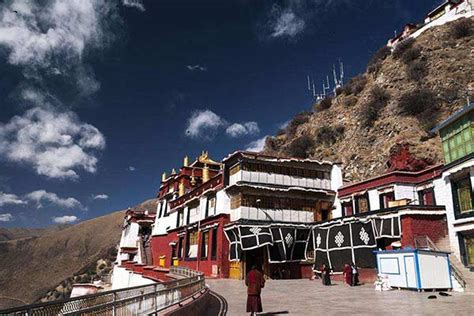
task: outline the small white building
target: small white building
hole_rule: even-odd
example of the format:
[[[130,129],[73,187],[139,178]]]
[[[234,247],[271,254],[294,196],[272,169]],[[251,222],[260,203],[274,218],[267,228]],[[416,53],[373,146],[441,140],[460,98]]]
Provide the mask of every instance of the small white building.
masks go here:
[[[449,257],[449,253],[443,252],[414,249],[404,249],[402,250],[394,250],[376,251],[377,266],[378,274],[388,278],[391,288],[403,288],[420,290],[435,289],[452,289],[453,285],[452,283]]]

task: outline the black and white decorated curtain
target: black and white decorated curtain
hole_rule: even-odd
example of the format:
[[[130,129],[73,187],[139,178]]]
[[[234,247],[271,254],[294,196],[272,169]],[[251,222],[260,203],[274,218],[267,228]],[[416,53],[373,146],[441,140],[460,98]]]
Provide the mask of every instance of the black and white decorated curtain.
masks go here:
[[[313,228],[313,243],[315,251],[315,264],[318,270],[323,264],[332,267],[333,271],[339,272],[343,270],[344,264],[349,264],[353,262],[360,267],[367,268],[371,268],[375,267],[375,260],[372,252],[376,246],[376,239],[371,221],[363,222],[358,222],[335,224],[330,226]]]
[[[401,233],[400,216],[394,216],[396,217],[382,218],[376,218],[372,220],[376,237],[377,238],[401,238]]]
[[[298,227],[285,227],[272,227],[271,229],[273,240],[273,245],[268,246],[269,260],[271,263],[290,262],[306,260],[306,253],[307,245],[310,233],[310,228]]]
[[[241,247],[238,229],[237,227],[232,227],[224,230],[224,232],[229,242],[229,260],[232,261],[240,261],[242,248]]]
[[[225,234],[230,243],[229,260],[234,261],[240,260],[242,251],[250,250],[262,247],[268,247],[269,261],[272,263],[299,261],[306,260],[306,251],[311,229],[308,227],[285,226],[281,225],[275,226],[271,225],[267,226],[247,225],[237,225],[224,229]]]
[[[239,233],[242,250],[250,250],[258,248],[264,246],[273,244],[272,234],[270,230],[270,227],[266,226],[252,226],[242,225],[238,227]]]

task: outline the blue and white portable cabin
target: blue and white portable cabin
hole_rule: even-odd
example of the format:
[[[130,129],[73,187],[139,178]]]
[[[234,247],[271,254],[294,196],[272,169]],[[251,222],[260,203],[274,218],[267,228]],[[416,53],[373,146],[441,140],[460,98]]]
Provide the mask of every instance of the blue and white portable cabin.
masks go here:
[[[403,288],[420,290],[431,289],[452,289],[452,285],[450,261],[448,252],[414,249],[408,249],[375,251],[377,263],[378,274],[386,275],[392,288]]]

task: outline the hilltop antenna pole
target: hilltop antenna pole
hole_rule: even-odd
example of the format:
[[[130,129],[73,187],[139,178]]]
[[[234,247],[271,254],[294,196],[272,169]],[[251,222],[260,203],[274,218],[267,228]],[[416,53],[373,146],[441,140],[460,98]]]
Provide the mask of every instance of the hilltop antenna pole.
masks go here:
[[[340,61],[340,83],[339,81],[341,88],[343,84],[344,74],[344,66],[342,61]]]
[[[311,91],[310,81],[310,77],[311,76],[307,75],[307,81],[308,87],[308,91]]]

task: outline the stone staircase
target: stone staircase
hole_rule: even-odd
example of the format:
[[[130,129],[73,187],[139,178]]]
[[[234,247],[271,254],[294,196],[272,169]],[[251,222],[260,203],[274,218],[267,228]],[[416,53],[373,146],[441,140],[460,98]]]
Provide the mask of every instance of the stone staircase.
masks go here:
[[[454,270],[458,273],[465,283],[464,286],[464,291],[470,292],[474,292],[474,273],[464,266],[459,259],[455,254],[451,252],[451,250],[449,237],[445,236],[437,241],[434,245],[435,250],[450,252],[450,259],[452,270]],[[453,284],[457,283],[459,284],[458,280],[454,277]]]

